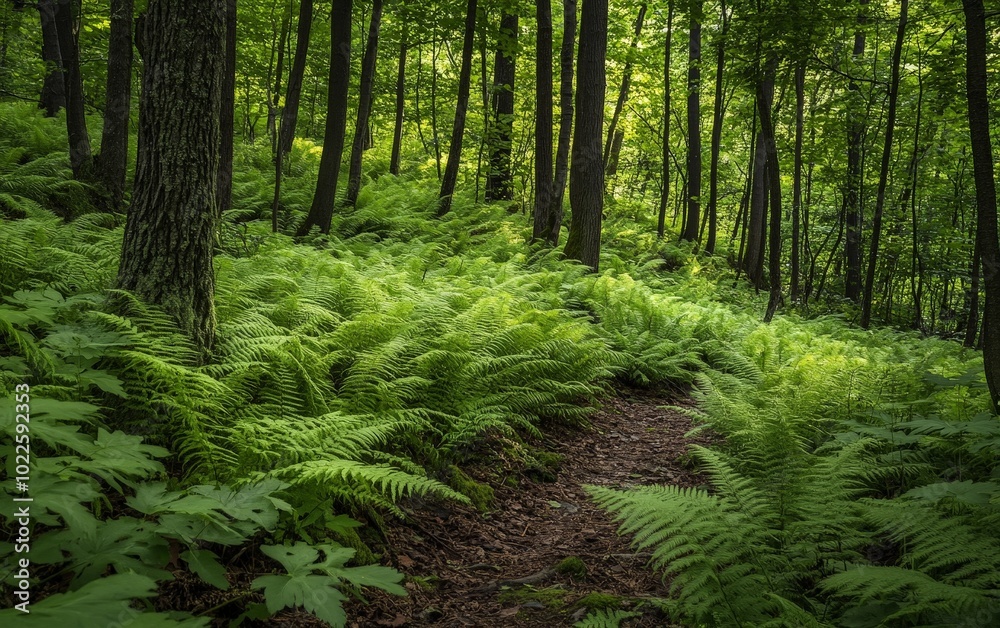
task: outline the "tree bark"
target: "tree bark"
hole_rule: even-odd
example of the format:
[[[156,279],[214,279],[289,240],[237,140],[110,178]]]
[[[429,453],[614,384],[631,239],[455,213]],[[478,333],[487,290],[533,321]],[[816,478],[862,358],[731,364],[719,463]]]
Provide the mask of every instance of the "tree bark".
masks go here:
[[[450,211],[454,192],[456,187],[469,99],[471,78],[471,69],[477,11],[477,0],[468,0],[464,31],[463,48],[455,116],[447,163],[442,181],[437,212],[437,216],[442,216]]]
[[[140,105],[137,163],[134,190],[124,234],[117,286],[163,308],[192,340],[205,357],[213,343],[215,321],[213,301],[214,281],[212,258],[217,220],[217,172],[219,159],[221,87],[224,59],[225,6],[217,0],[149,0],[144,22],[144,67]]]
[[[617,167],[617,155],[613,155],[615,138],[620,117],[628,98],[633,70],[634,59],[637,50],[647,8],[646,2],[640,4],[635,24],[633,38],[630,45],[623,71],[622,79],[614,111],[609,126],[603,154],[603,159],[606,171],[609,177],[614,174],[608,170],[613,162]]]
[[[762,129],[757,135],[755,147],[752,174],[752,180],[747,231],[745,261],[744,265],[748,278],[755,287],[759,289],[764,286],[764,277],[763,273],[766,233],[765,225],[767,210],[767,154]],[[756,102],[755,106],[759,109],[761,104]]]
[[[606,88],[606,63],[608,8],[608,0],[585,0],[581,11],[578,62],[578,87],[576,95],[577,120],[575,125],[570,178],[570,198],[572,222],[564,253],[568,258],[578,260],[593,270],[598,271],[604,194],[604,176],[602,148],[605,94]]]
[[[338,179],[345,140],[350,66],[351,31],[353,0],[333,0],[331,19],[331,50],[328,89],[328,112],[324,137],[324,143],[315,195],[309,213],[297,233],[300,237],[306,234],[316,225],[324,235],[329,233],[335,204]]]
[[[576,0],[563,0],[563,38],[560,57],[560,128],[555,161],[555,180],[551,199],[552,207],[548,231],[549,239],[554,247],[558,243],[563,217],[564,196],[569,170],[569,158],[574,116],[574,93],[573,88],[574,66],[574,55],[577,25]]]
[[[764,319],[765,323],[771,321],[781,300],[781,278],[780,274],[782,246],[781,241],[781,187],[779,166],[774,127],[771,114],[774,88],[774,76],[777,60],[770,60],[763,77],[757,84],[757,98],[761,127],[760,141],[766,153],[766,182],[769,195],[770,214],[769,219],[768,267],[769,273],[769,300]]]
[[[552,69],[552,25],[550,0],[536,0],[536,21],[537,27],[536,50],[535,141],[535,176],[534,187],[535,201],[533,217],[533,241],[545,240],[552,244],[552,219],[551,214],[555,209],[551,199],[554,191],[552,146],[553,142]]]
[[[405,81],[407,49],[408,25],[404,22],[400,43],[397,72],[394,130],[389,170],[392,175],[398,176],[400,163],[405,101]]]
[[[802,157],[804,122],[804,109],[805,61],[800,61],[796,64],[794,77],[796,98],[795,107],[794,170],[793,177],[792,224],[792,238],[790,292],[790,298],[793,304],[799,299],[801,267],[800,256],[801,251],[800,226],[802,211],[802,176],[803,164]]]
[[[861,168],[862,158],[862,141],[865,123],[858,103],[854,102],[861,97],[859,85],[852,75],[849,85],[851,101],[848,106],[847,202],[845,255],[846,259],[845,297],[855,302],[860,302],[861,284],[861,231],[862,225],[861,202],[863,175]],[[863,27],[866,21],[863,11],[869,0],[859,0],[862,7],[857,19],[859,26],[855,34],[854,46],[852,54],[856,65],[864,53],[866,37]]]
[[[663,239],[665,232],[665,225],[666,211],[669,201],[670,163],[671,159],[670,146],[671,100],[670,93],[671,83],[670,78],[671,60],[672,32],[674,8],[674,0],[668,0],[667,26],[664,49],[664,98],[662,120],[663,118],[662,159],[662,184],[658,217],[657,232],[658,238]]]
[[[55,117],[66,104],[65,87],[63,75],[63,65],[56,22],[57,0],[39,0],[37,6],[40,17],[42,41],[42,59],[47,71],[44,79],[40,97],[39,108],[44,109],[46,117]]]
[[[347,205],[354,205],[357,200],[361,185],[363,153],[366,147],[372,99],[372,89],[376,66],[378,43],[383,4],[382,0],[373,0],[372,13],[370,20],[368,37],[362,63],[359,99],[357,118],[352,146],[346,201]]]
[[[869,257],[865,283],[860,324],[865,330],[870,326],[872,310],[873,293],[880,241],[885,200],[891,157],[899,89],[901,56],[907,20],[908,0],[901,0],[900,15],[893,52],[886,128],[876,200],[876,206],[873,218]]]
[[[111,7],[105,108],[100,152],[95,161],[98,177],[108,191],[113,211],[123,211],[128,157],[128,138],[131,104],[131,79],[133,55],[132,31],[134,0],[112,0]]]
[[[702,165],[700,129],[700,86],[701,22],[702,0],[692,0],[690,9],[689,52],[687,114],[688,148],[687,161],[687,186],[686,191],[687,210],[684,230],[681,239],[691,241],[697,240],[699,226]]]
[[[86,120],[84,95],[79,56],[79,48],[76,27],[80,12],[80,0],[56,0],[55,22],[64,72],[64,89],[66,97],[66,120],[69,144],[70,165],[76,180],[87,180],[93,177],[93,161],[90,140]]]
[[[220,113],[220,155],[218,177],[217,203],[220,216],[231,208],[233,173],[235,106],[237,28],[237,0],[224,0],[225,12],[224,69],[222,79]]]
[[[511,138],[513,131],[514,105],[515,55],[518,33],[518,15],[505,14],[500,21],[500,34],[495,58],[492,101],[493,124],[489,136],[491,143],[489,160],[490,168],[485,191],[487,201],[508,200],[513,199],[513,178],[511,170]],[[551,122],[548,135],[551,155]],[[549,117],[551,121],[551,95],[549,105]],[[549,79],[551,94],[551,69]]]
[[[718,170],[721,146],[721,139],[724,110],[723,94],[725,55],[725,46],[730,24],[730,19],[727,11],[726,0],[721,0],[721,14],[722,26],[717,45],[717,51],[712,136],[711,141],[710,180],[710,191],[707,209],[709,226],[707,240],[704,250],[707,255],[714,255],[717,237]]]
[[[984,362],[986,379],[995,411],[1000,410],[1000,244],[998,240],[997,205],[989,116],[989,98],[987,88],[987,36],[984,0],[963,0],[966,27],[967,57],[966,71],[969,120],[977,204],[977,243],[982,267],[985,296],[982,337]]]

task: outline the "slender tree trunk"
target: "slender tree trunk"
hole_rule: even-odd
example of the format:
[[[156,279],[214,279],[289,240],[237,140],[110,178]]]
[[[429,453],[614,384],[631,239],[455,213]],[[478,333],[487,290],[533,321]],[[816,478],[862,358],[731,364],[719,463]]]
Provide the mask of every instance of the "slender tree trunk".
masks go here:
[[[730,21],[727,11],[726,0],[721,0],[721,14],[722,26],[717,45],[717,54],[711,146],[710,179],[710,192],[707,210],[709,223],[707,240],[704,250],[707,255],[714,255],[717,237],[718,169],[720,156],[722,128],[724,112],[723,90],[724,82],[725,47]]]
[[[372,13],[370,20],[368,37],[362,63],[359,100],[357,118],[352,146],[346,201],[350,205],[354,205],[357,200],[361,184],[363,154],[368,134],[370,113],[372,100],[372,88],[376,67],[377,51],[383,3],[382,0],[373,0]]]
[[[920,144],[924,89],[923,77],[922,58],[918,56],[918,66],[917,73],[918,89],[917,106],[912,153],[908,172],[911,185],[910,207],[911,221],[911,263],[910,282],[914,311],[913,328],[919,330],[922,326],[922,284],[923,266],[921,254],[919,248],[919,225],[917,217],[917,199],[919,178]],[[974,278],[977,283],[977,297],[978,295],[978,276]],[[977,274],[979,269],[977,260],[975,267]]]
[[[794,78],[796,99],[795,118],[794,161],[792,215],[792,238],[790,292],[790,298],[793,305],[799,298],[799,284],[801,272],[800,256],[801,252],[800,226],[802,211],[802,176],[803,164],[802,157],[804,122],[804,107],[805,61],[800,61],[796,65]]]
[[[112,211],[123,211],[128,157],[128,136],[131,106],[133,46],[132,42],[133,0],[112,0],[111,9],[105,108],[100,153],[95,161],[98,176],[109,193]]]
[[[276,50],[277,61],[274,71],[274,87],[273,92],[268,88],[269,94],[267,100],[268,110],[267,131],[272,143],[272,153],[276,155],[279,138],[277,127],[278,107],[281,97],[281,83],[284,73],[285,49],[289,34],[291,15],[291,8],[289,4],[289,10],[283,14]]]
[[[908,0],[901,0],[900,14],[892,60],[887,119],[885,136],[871,237],[869,257],[865,283],[860,324],[865,330],[870,326],[872,310],[873,291],[879,250],[886,191],[888,180],[897,107],[900,75],[900,64],[907,20]]]
[[[687,114],[688,142],[687,171],[687,213],[682,239],[690,241],[697,240],[700,216],[701,177],[702,173],[700,109],[700,76],[702,0],[692,0],[690,10],[689,56]]]
[[[491,141],[489,161],[490,169],[487,179],[485,193],[487,201],[502,200],[511,200],[513,196],[513,179],[511,171],[511,137],[513,130],[514,104],[515,53],[518,31],[518,15],[506,14],[501,18],[499,39],[495,58],[492,101],[493,124],[488,136]],[[551,122],[549,130],[550,144],[549,152],[551,155]],[[549,105],[549,116],[551,120],[551,95]],[[551,94],[551,70],[550,72],[550,89]]]
[[[283,158],[290,153],[294,138],[300,104],[313,16],[313,0],[301,0],[299,10],[296,38],[296,47],[286,91],[285,103],[281,113],[278,141],[275,153],[275,188],[272,206],[272,230],[277,233],[280,203],[281,182],[283,174]]]
[[[657,227],[657,234],[659,239],[664,238],[666,212],[669,201],[671,159],[670,142],[671,104],[670,94],[671,82],[670,78],[671,60],[672,34],[674,7],[674,0],[668,0],[667,28],[664,47],[664,99],[663,114],[662,176],[662,185]]]
[[[535,161],[533,241],[546,240],[551,243],[551,214],[554,210],[551,196],[554,191],[552,149],[553,110],[552,103],[552,31],[551,4],[550,0],[536,0],[536,15],[537,33],[536,42]]]
[[[93,161],[90,140],[86,121],[84,96],[79,54],[79,46],[76,30],[80,12],[80,0],[56,0],[56,26],[64,71],[64,89],[66,97],[66,120],[68,135],[70,164],[76,180],[87,180],[93,177]]]
[[[437,61],[439,49],[434,41],[432,41],[431,93],[430,95],[432,142],[434,153],[438,179],[442,180],[441,148],[438,129],[437,118],[437,80],[438,74],[437,65]]]
[[[225,42],[225,63],[222,86],[222,94],[220,122],[220,154],[217,197],[220,215],[228,211],[232,203],[235,108],[237,25],[237,0],[224,0],[226,21]]]
[[[329,233],[335,205],[339,174],[345,139],[347,111],[347,97],[350,75],[350,55],[353,0],[333,0],[331,19],[331,46],[327,104],[328,110],[322,155],[319,170],[316,190],[309,214],[297,232],[299,236],[306,235],[312,227],[317,226],[323,234]]]
[[[143,25],[144,57],[135,184],[123,240],[117,286],[165,309],[206,357],[212,346],[215,328],[213,250],[217,220],[217,179],[220,139],[221,82],[224,66],[225,5],[217,0],[149,0]]]
[[[61,109],[66,106],[65,82],[63,76],[63,63],[58,32],[56,25],[57,0],[39,0],[37,6],[40,17],[42,40],[42,60],[46,67],[46,72],[42,87],[39,108],[44,109],[46,117],[55,117]]]
[[[407,50],[408,27],[404,22],[400,43],[397,72],[395,116],[392,148],[389,171],[393,176],[398,176],[400,164],[402,135],[404,118],[405,94],[405,81]]]
[[[637,50],[647,8],[646,2],[639,5],[638,15],[635,22],[633,37],[628,51],[617,101],[609,126],[603,154],[603,160],[607,172],[613,162],[617,167],[617,155],[614,155],[614,145],[618,129],[619,119],[629,96],[634,60]],[[612,172],[608,172],[608,177],[613,176]]]
[[[554,187],[551,198],[552,209],[549,214],[550,222],[548,229],[548,238],[554,247],[558,243],[563,217],[564,195],[569,172],[569,158],[574,116],[574,96],[573,87],[574,65],[574,54],[577,25],[576,0],[563,0],[563,39],[560,58],[561,73],[560,80],[560,128],[555,161],[555,176]]]
[[[977,238],[976,246],[974,248],[970,274],[971,275],[969,315],[967,321],[963,343],[965,347],[972,348],[976,346],[977,333],[980,327],[979,318],[980,265],[980,257]]]
[[[861,295],[861,229],[862,225],[861,202],[863,177],[862,166],[862,141],[865,122],[858,101],[861,97],[860,87],[852,75],[849,87],[851,101],[848,107],[848,141],[847,172],[848,186],[846,224],[846,243],[845,250],[846,260],[845,297],[859,303]],[[866,21],[863,11],[869,0],[859,0],[862,7],[858,16],[858,28],[855,34],[853,53],[854,65],[852,72],[857,71],[858,62],[864,53],[866,38],[863,28]]]
[[[781,277],[780,273],[782,248],[781,237],[781,186],[779,166],[774,127],[772,120],[772,109],[774,86],[774,77],[777,60],[770,60],[767,65],[763,78],[758,82],[757,91],[758,106],[761,123],[761,142],[766,154],[766,175],[770,209],[769,222],[768,262],[769,280],[769,300],[763,322],[771,322],[781,299]]]
[[[745,268],[748,278],[757,289],[762,288],[764,284],[764,277],[763,272],[766,235],[767,193],[767,155],[765,142],[762,129],[758,134],[755,149],[752,173],[752,181],[747,232],[747,240],[745,260]],[[759,112],[761,104],[756,103]]]
[[[608,0],[585,0],[581,11],[578,62],[578,87],[576,95],[577,119],[574,132],[570,187],[570,197],[572,220],[564,253],[568,258],[578,260],[595,271],[599,268],[602,217],[604,198],[604,177],[602,144],[606,82],[606,63],[608,8]]]
[[[448,159],[439,196],[437,215],[442,216],[450,211],[453,197],[456,187],[469,99],[471,78],[471,69],[477,11],[477,0],[468,0],[464,32],[462,60],[459,82],[454,123],[451,141],[449,148]]]
[[[966,25],[967,57],[966,74],[970,131],[976,188],[977,212],[977,241],[982,267],[985,296],[982,337],[986,379],[995,410],[1000,409],[1000,243],[997,230],[997,206],[989,115],[989,98],[987,88],[987,36],[984,0],[963,0]]]

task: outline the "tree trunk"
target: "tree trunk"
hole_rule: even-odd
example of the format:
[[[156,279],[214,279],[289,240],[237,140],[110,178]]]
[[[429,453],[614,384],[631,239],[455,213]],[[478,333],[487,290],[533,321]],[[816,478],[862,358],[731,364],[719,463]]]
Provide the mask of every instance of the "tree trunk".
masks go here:
[[[754,155],[747,235],[745,262],[744,266],[749,280],[758,289],[763,287],[764,283],[763,271],[766,234],[765,226],[767,209],[767,156],[765,143],[762,130],[757,137]],[[756,103],[756,108],[760,108],[760,103]]]
[[[281,114],[278,143],[275,155],[275,189],[272,207],[272,231],[277,232],[283,159],[291,150],[294,138],[301,98],[302,88],[313,16],[313,0],[301,0],[300,4],[296,38],[296,49],[286,90],[285,104]]]
[[[986,379],[995,411],[1000,410],[1000,241],[998,241],[997,206],[989,115],[989,98],[987,88],[987,38],[984,0],[963,0],[966,25],[967,57],[966,69],[969,122],[976,189],[977,211],[977,244],[981,260],[985,296],[982,337],[984,362]]]
[[[670,163],[671,159],[670,146],[671,101],[670,96],[671,82],[670,78],[672,34],[674,7],[673,0],[668,0],[667,28],[664,49],[664,90],[662,154],[662,185],[658,217],[657,234],[661,240],[664,236],[666,211],[669,201]]]
[[[224,43],[225,63],[221,86],[220,123],[220,158],[219,162],[217,200],[220,216],[231,208],[232,198],[235,110],[236,62],[237,34],[237,0],[225,0],[225,39]]]
[[[861,167],[862,159],[862,141],[865,123],[857,100],[861,99],[860,87],[852,75],[849,87],[851,101],[848,106],[847,183],[846,243],[845,248],[846,263],[845,296],[856,303],[860,300],[861,284],[861,222],[861,202],[863,175]],[[855,34],[853,53],[854,65],[852,72],[857,70],[857,63],[864,53],[866,37],[863,27],[866,21],[863,11],[869,0],[859,0],[862,6],[857,19],[859,26]]]
[[[688,146],[687,165],[687,186],[686,191],[687,210],[684,230],[681,237],[685,240],[693,241],[697,239],[700,217],[700,203],[702,166],[700,128],[700,65],[702,0],[692,0],[690,9],[689,53],[687,115]]]
[[[75,179],[80,180],[92,179],[93,173],[93,161],[89,135],[86,122],[85,105],[76,26],[80,11],[80,0],[56,0],[55,20],[64,71],[64,89],[66,97],[66,120],[69,144],[70,163]]]
[[[472,55],[473,51],[477,10],[477,0],[468,0],[464,32],[463,49],[455,116],[451,141],[449,148],[448,158],[439,195],[438,216],[442,216],[450,211],[453,196],[457,182],[470,90]]]
[[[576,102],[577,121],[575,125],[570,178],[570,198],[572,221],[564,253],[568,258],[578,260],[596,272],[599,266],[602,216],[604,197],[604,176],[602,148],[605,94],[606,88],[606,63],[608,8],[608,0],[585,0],[581,11]]]
[[[128,157],[128,138],[131,104],[131,80],[133,53],[132,35],[133,12],[133,0],[112,0],[111,7],[105,108],[100,152],[95,161],[98,176],[109,193],[112,211],[123,211]]]
[[[39,0],[37,6],[40,17],[42,40],[42,60],[47,70],[42,87],[39,108],[44,109],[46,117],[55,117],[66,104],[62,57],[56,25],[57,0]]]
[[[577,25],[576,0],[563,0],[563,39],[560,58],[561,75],[560,96],[560,128],[555,161],[555,180],[551,199],[552,207],[548,232],[549,239],[554,247],[558,243],[563,217],[564,196],[569,170],[569,158],[574,116],[574,94],[573,87],[574,65],[574,54]]]
[[[535,164],[533,231],[532,241],[546,240],[551,243],[552,213],[555,209],[551,197],[554,191],[552,147],[553,112],[552,101],[552,33],[551,4],[550,0],[536,0],[536,11],[537,35],[536,41]]]
[[[800,254],[801,250],[800,227],[802,212],[802,176],[803,164],[802,157],[804,122],[804,105],[805,97],[804,90],[806,66],[804,61],[800,60],[796,65],[794,78],[796,99],[795,106],[794,170],[793,177],[792,224],[792,238],[790,292],[790,298],[793,305],[799,298],[799,284],[801,272]]]
[[[328,90],[328,112],[316,190],[309,213],[297,232],[299,236],[305,235],[316,225],[323,234],[329,233],[335,205],[339,174],[345,139],[350,71],[350,55],[353,0],[333,0],[331,19],[331,45]]]
[[[515,59],[518,31],[518,15],[505,14],[500,21],[500,32],[494,67],[492,103],[493,122],[491,131],[488,135],[491,141],[489,161],[490,169],[487,179],[485,193],[486,201],[503,200],[511,200],[513,196],[513,179],[511,171],[511,137],[513,130],[514,102]],[[549,116],[551,121],[551,97],[550,95]],[[549,132],[551,154],[551,122]],[[551,92],[551,70],[549,82]]]
[[[725,45],[728,34],[730,20],[727,11],[726,0],[721,0],[721,12],[722,26],[717,45],[717,54],[711,146],[710,179],[710,194],[707,208],[709,225],[707,241],[704,250],[707,255],[714,255],[717,236],[718,171],[721,146],[721,137],[724,112],[723,89],[725,54]]]
[[[900,15],[893,52],[886,128],[876,200],[876,206],[873,219],[869,257],[864,289],[860,326],[865,329],[870,326],[874,285],[882,225],[886,191],[888,180],[899,88],[901,56],[907,20],[908,0],[901,0]]]
[[[221,86],[224,63],[225,6],[216,0],[149,0],[144,22],[144,67],[140,105],[137,160],[134,191],[125,229],[117,286],[163,308],[192,339],[204,358],[212,347],[215,324],[213,300],[214,278],[212,258],[217,220],[217,170],[219,162]]]
[[[757,98],[761,127],[761,135],[760,142],[766,152],[766,182],[769,195],[770,214],[769,219],[768,267],[769,273],[769,300],[764,319],[765,323],[771,321],[781,299],[781,279],[780,275],[782,247],[781,242],[781,186],[779,166],[774,127],[772,120],[772,108],[774,85],[774,76],[777,60],[770,60],[763,77],[757,84]]]
[[[404,117],[405,95],[405,79],[407,48],[408,26],[404,23],[400,42],[396,86],[396,98],[394,128],[389,171],[393,175],[398,177],[401,154],[401,145]]]
[[[359,100],[357,118],[350,159],[350,166],[346,199],[346,204],[355,205],[361,187],[362,165],[363,154],[368,136],[369,120],[372,98],[372,88],[376,67],[378,42],[383,3],[382,0],[373,0],[372,13],[370,20],[368,37],[361,70]]]
[[[606,171],[609,177],[614,174],[608,171],[613,161],[617,166],[617,154],[613,157],[615,137],[617,133],[617,128],[620,117],[628,98],[633,70],[634,59],[638,46],[647,6],[645,2],[640,5],[635,23],[633,38],[628,51],[618,96],[612,118],[609,125],[603,156]]]

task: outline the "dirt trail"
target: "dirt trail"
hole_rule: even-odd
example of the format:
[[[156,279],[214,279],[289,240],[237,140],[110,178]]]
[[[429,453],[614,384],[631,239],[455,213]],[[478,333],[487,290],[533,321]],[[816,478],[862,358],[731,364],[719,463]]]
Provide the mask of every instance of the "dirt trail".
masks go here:
[[[591,484],[622,488],[651,483],[697,486],[703,481],[679,461],[692,441],[683,437],[691,428],[691,419],[662,405],[690,403],[650,395],[642,391],[626,390],[605,402],[602,410],[591,416],[593,430],[549,434],[544,445],[563,457],[556,477],[493,479],[495,494],[492,512],[485,515],[470,507],[412,504],[410,522],[391,525],[387,560],[414,578],[407,582],[410,597],[370,596],[368,606],[352,605],[350,626],[440,626],[537,627],[572,626],[592,608],[611,602],[621,609],[633,609],[644,598],[667,596],[667,589],[645,565],[649,555],[637,555],[616,533],[616,524],[590,501],[581,486]],[[670,622],[649,604],[642,604],[643,616],[623,626],[665,626]],[[559,564],[572,556],[580,562]],[[491,474],[471,472],[481,480]]]

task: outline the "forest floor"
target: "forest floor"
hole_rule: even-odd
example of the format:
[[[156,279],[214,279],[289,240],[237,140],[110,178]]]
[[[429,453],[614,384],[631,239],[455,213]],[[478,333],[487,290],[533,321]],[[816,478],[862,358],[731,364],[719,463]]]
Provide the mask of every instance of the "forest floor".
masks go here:
[[[541,445],[559,461],[549,472],[525,470],[503,477],[494,467],[467,470],[476,481],[492,486],[495,497],[486,514],[471,506],[430,504],[415,500],[403,504],[410,520],[389,524],[386,559],[407,575],[408,598],[369,594],[367,604],[352,604],[348,614],[352,628],[426,626],[536,627],[572,626],[591,610],[614,608],[642,611],[642,617],[629,621],[628,626],[667,626],[670,622],[649,600],[667,597],[667,588],[646,565],[650,554],[635,553],[608,514],[594,506],[582,486],[590,484],[619,488],[650,484],[671,484],[692,487],[705,483],[685,462],[689,443],[708,444],[709,436],[683,437],[693,427],[689,417],[663,406],[692,404],[687,398],[668,398],[643,391],[625,389],[605,401],[601,409],[590,417],[590,429],[563,429],[548,433]]]

